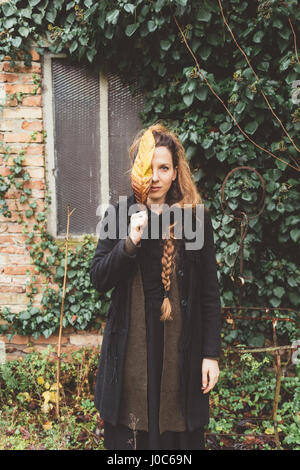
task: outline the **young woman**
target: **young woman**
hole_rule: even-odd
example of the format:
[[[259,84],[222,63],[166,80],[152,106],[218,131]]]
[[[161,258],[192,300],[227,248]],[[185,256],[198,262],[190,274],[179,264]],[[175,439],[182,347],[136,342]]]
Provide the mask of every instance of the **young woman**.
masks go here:
[[[149,127],[155,140],[155,148],[151,162],[152,180],[146,203],[146,209],[131,214],[130,208],[138,201],[133,193],[126,201],[128,236],[121,238],[119,221],[120,203],[115,205],[116,237],[100,237],[90,269],[91,283],[100,292],[105,292],[113,288],[110,307],[107,315],[98,369],[95,394],[95,405],[104,421],[104,448],[109,449],[186,449],[204,449],[204,427],[209,421],[209,393],[217,382],[219,373],[218,363],[221,347],[221,312],[212,224],[208,209],[204,206],[204,243],[200,249],[187,249],[185,237],[174,237],[174,224],[170,223],[168,238],[163,223],[164,211],[175,206],[183,208],[187,205],[194,208],[202,201],[193,181],[183,146],[176,135],[159,123]],[[143,131],[135,139],[129,151],[133,165],[137,155]],[[158,238],[151,238],[151,224],[158,226]]]

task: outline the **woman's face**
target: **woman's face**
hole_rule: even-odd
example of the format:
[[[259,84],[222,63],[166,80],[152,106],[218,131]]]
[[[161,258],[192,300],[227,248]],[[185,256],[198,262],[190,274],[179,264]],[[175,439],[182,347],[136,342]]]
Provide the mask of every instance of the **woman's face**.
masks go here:
[[[170,188],[172,183],[175,179],[177,175],[177,169],[173,167],[172,155],[170,151],[166,146],[160,146],[155,148],[154,154],[152,160],[152,170],[153,174],[151,187],[149,192],[147,201],[147,205],[152,204],[161,204],[165,202],[166,196]]]

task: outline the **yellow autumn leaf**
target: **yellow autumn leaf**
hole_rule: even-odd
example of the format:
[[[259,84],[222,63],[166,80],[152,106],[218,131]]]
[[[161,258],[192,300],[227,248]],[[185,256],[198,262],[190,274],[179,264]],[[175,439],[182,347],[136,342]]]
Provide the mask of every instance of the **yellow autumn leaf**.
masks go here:
[[[53,390],[50,394],[50,400],[48,400],[54,403],[56,403],[57,395],[56,390],[54,393]]]
[[[272,426],[270,427],[265,429],[264,433],[267,434],[274,434],[274,426]],[[282,432],[282,428],[281,430],[280,426],[278,426],[278,432]]]
[[[27,401],[31,400],[31,398],[28,392],[20,392],[17,396],[18,399]]]
[[[42,412],[47,413],[53,408],[53,405],[48,402],[45,402],[41,407]]]
[[[43,396],[45,403],[48,403],[50,400],[51,396],[51,392],[47,391],[43,392],[42,396]]]
[[[38,376],[37,382],[39,385],[43,385],[44,383],[44,378],[40,376],[39,378]]]
[[[142,136],[140,142],[137,155],[134,162],[131,173],[131,184],[137,203],[145,204],[146,203],[152,180],[152,168],[151,164],[153,156],[155,149],[155,140],[151,130],[147,129]]]
[[[49,421],[47,422],[43,425],[43,428],[46,430],[48,430],[52,428],[52,423],[53,422]]]
[[[56,391],[57,389],[57,384],[55,383],[53,383],[50,388],[50,390]],[[61,390],[62,386],[61,383],[59,383],[59,387]]]
[[[46,382],[44,386],[47,390],[51,387],[50,386],[49,382]]]
[[[266,434],[274,434],[274,427],[269,427],[271,428],[266,428],[264,432]]]

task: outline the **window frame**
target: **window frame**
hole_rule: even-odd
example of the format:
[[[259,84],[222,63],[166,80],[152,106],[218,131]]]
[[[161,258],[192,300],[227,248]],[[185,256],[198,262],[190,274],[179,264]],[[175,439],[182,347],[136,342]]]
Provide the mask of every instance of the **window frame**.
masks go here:
[[[47,214],[47,230],[58,242],[66,239],[65,235],[61,235],[57,233],[57,210],[56,187],[55,148],[55,129],[54,114],[55,107],[52,82],[52,59],[64,59],[69,56],[64,53],[55,54],[47,52],[43,56],[42,64],[43,80],[42,96],[43,100],[43,115],[44,129],[47,135],[45,145],[45,182],[50,191],[51,201],[48,207]],[[99,149],[100,161],[100,173],[99,177],[100,191],[100,200],[96,215],[102,218],[104,207],[109,205],[109,140],[108,117],[108,80],[105,72],[99,72],[99,83],[100,107],[99,111],[100,133],[100,145]],[[69,237],[75,241],[80,241],[85,234],[77,235],[74,234]],[[96,231],[97,223],[95,223],[94,232],[90,235],[96,237]]]

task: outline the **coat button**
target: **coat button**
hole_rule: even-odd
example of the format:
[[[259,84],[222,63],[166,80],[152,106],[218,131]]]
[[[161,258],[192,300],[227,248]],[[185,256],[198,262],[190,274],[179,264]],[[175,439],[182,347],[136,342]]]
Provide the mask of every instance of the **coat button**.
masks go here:
[[[182,270],[179,270],[178,273],[179,276],[182,277],[183,277],[184,274]]]
[[[181,302],[182,306],[186,306],[187,304],[187,303],[186,299],[182,299]]]

